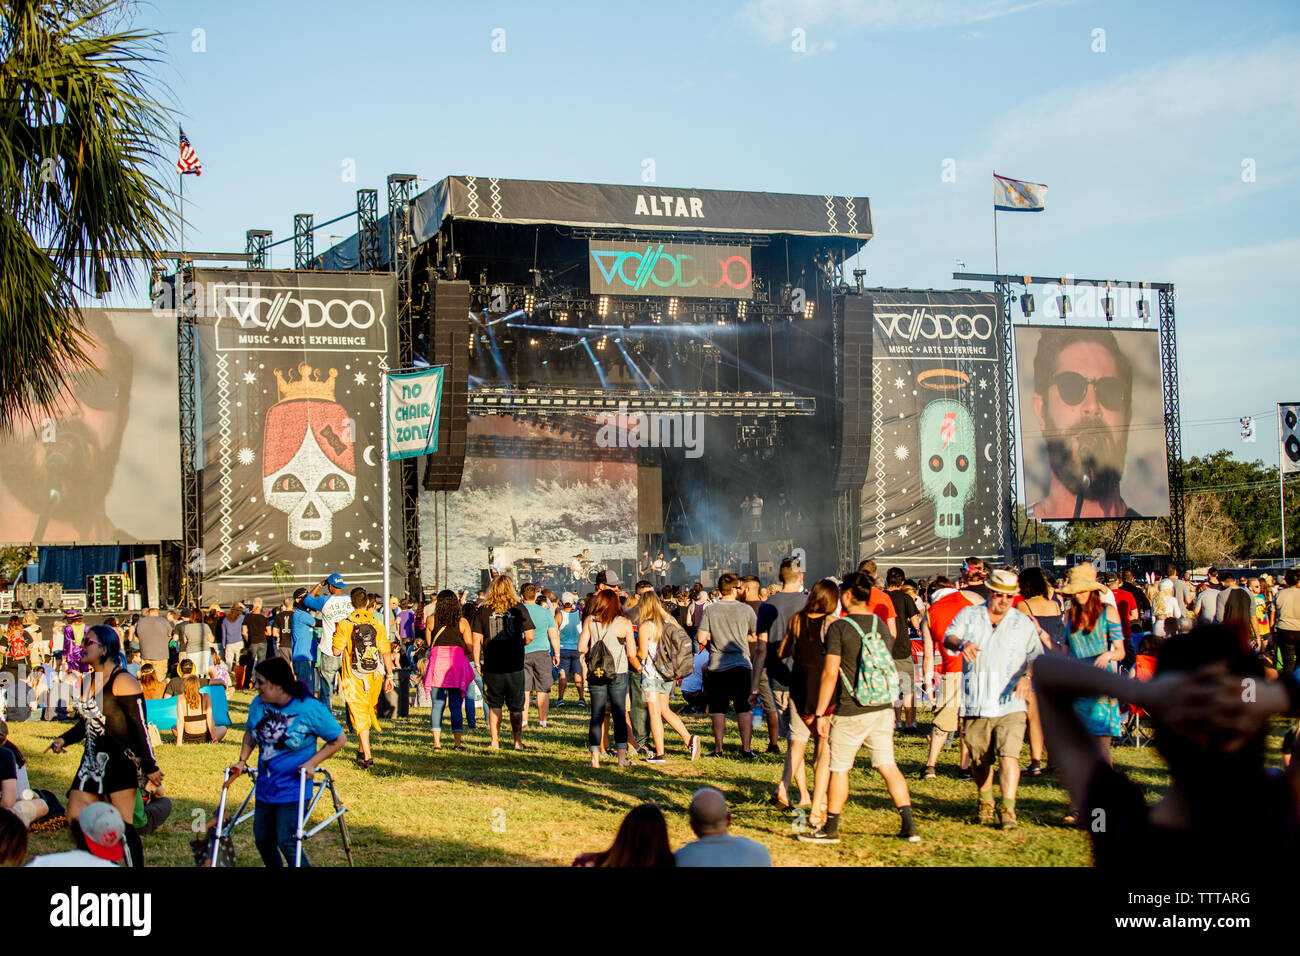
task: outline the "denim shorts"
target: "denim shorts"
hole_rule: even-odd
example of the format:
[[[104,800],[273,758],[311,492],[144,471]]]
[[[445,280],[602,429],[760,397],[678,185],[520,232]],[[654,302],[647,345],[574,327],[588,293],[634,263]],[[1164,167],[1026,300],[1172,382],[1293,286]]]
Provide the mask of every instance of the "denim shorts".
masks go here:
[[[560,656],[559,670],[571,678],[575,675],[581,676],[584,672],[581,656],[577,649],[561,649]]]
[[[649,694],[654,693],[658,694],[671,695],[673,689],[676,684],[675,680],[659,678],[656,674],[653,678],[648,671],[642,671],[642,694]]]

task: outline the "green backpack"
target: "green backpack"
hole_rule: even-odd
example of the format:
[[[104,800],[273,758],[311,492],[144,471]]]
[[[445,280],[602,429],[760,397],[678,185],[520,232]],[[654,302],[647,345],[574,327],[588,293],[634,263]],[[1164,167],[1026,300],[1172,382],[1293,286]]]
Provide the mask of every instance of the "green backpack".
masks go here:
[[[860,626],[848,616],[842,619],[856,630],[862,641],[854,683],[850,686],[841,666],[840,673],[841,681],[856,703],[862,706],[877,706],[891,704],[899,697],[900,683],[897,669],[889,649],[878,635],[878,618],[874,617],[870,635],[864,633]]]

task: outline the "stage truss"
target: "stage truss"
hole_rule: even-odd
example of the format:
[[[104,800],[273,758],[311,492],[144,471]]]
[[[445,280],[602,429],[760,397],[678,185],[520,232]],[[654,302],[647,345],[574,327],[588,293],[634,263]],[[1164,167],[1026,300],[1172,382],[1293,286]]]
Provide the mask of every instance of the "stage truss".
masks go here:
[[[611,414],[695,414],[760,418],[810,416],[816,413],[816,398],[781,392],[659,392],[594,388],[536,389],[532,388],[491,387],[470,389],[468,410],[470,414],[501,414],[541,416]]]

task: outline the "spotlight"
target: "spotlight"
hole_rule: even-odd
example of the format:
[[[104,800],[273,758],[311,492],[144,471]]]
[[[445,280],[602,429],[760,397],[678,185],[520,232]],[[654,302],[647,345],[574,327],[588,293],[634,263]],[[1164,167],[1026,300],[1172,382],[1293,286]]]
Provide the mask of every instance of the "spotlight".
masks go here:
[[[853,275],[859,294],[864,290],[864,278],[866,273],[865,269],[858,268],[853,270]]]
[[[607,316],[609,312],[609,296],[600,296],[598,300],[597,311],[598,316],[603,318]]]
[[[809,298],[805,300],[803,315],[805,320],[810,320],[814,318],[815,307],[815,303],[813,299]]]
[[[1108,295],[1101,298],[1101,303],[1103,312],[1107,322],[1111,322],[1113,319],[1113,299]]]
[[[568,312],[563,310],[557,313],[557,317],[559,321],[564,322],[568,322]]]
[[[669,299],[667,310],[669,317],[674,318],[677,316],[678,308],[678,299],[674,297]]]
[[[536,347],[538,344],[538,340],[535,338],[529,338],[529,345],[532,347]]]
[[[530,291],[524,295],[524,312],[530,317],[532,316],[535,310],[536,302],[536,297],[534,293]]]
[[[1149,317],[1149,305],[1146,299],[1139,299],[1137,302],[1137,315],[1145,324]]]
[[[1020,297],[1020,302],[1023,316],[1027,318],[1033,314],[1035,305],[1033,293],[1024,292]]]
[[[743,322],[747,320],[747,302],[744,300],[738,300],[736,306],[737,319]]]
[[[1058,305],[1058,313],[1063,320],[1070,314],[1072,310],[1069,296],[1065,295],[1061,295],[1057,297]]]

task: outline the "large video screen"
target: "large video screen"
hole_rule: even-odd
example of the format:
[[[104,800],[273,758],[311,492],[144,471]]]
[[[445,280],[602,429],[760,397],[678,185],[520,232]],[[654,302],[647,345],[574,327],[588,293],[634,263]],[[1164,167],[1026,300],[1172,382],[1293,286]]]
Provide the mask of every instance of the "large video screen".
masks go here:
[[[1025,499],[1029,515],[1044,520],[1143,518],[1167,516],[1170,512],[1158,335],[1157,331],[1022,326],[1015,328]]]
[[[636,450],[605,445],[599,438],[600,423],[593,417],[525,421],[504,416],[469,416],[468,447],[461,489],[448,495],[447,528],[441,526],[433,494],[421,495],[420,529],[422,552],[421,570],[426,587],[434,588],[437,567],[443,586],[474,591],[480,587],[480,570],[492,565],[516,573],[516,581],[533,580],[566,587],[591,589],[585,572],[636,557],[638,506]],[[590,563],[575,577],[569,565],[585,551]],[[441,562],[434,556],[439,534],[445,538],[447,551]]]
[[[69,394],[55,407],[34,410],[30,420],[20,418],[12,435],[0,442],[0,542],[8,544],[99,544],[153,542],[181,537],[179,417],[176,322],[174,315],[156,315],[149,309],[124,310],[84,309],[82,314],[92,343],[86,351],[96,371],[78,373],[69,384]]]

